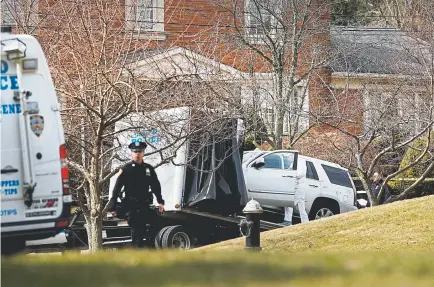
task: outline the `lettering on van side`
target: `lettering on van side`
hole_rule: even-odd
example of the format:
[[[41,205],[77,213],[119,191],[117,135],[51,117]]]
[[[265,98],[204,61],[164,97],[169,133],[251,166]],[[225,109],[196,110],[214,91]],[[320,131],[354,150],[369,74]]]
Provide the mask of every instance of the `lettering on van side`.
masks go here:
[[[18,186],[20,185],[19,180],[3,180],[5,181],[1,181],[1,187],[13,187]]]
[[[157,136],[159,135],[158,128],[154,128],[150,130],[144,130],[140,133],[138,133],[137,132],[136,137],[132,138],[131,141],[132,143],[139,142],[143,142],[144,140],[143,136],[144,137],[146,137],[148,143],[160,143],[161,141],[161,137]]]
[[[18,215],[18,213],[16,209],[4,209],[6,210],[1,210],[1,216],[14,216]]]
[[[0,81],[0,87],[2,91],[7,90],[18,90],[19,88],[18,83],[18,79],[16,75],[4,75],[9,71],[9,67],[7,62],[3,60],[1,60],[1,68],[0,72],[1,76]]]
[[[1,191],[2,196],[15,195],[19,194],[18,193],[18,187],[20,184],[19,180],[4,180],[6,181],[1,181],[1,184],[0,184],[2,188]]]
[[[12,195],[16,195],[18,194],[18,190],[17,188],[14,188],[10,189],[3,189],[1,190],[1,194],[4,196]]]
[[[19,104],[3,104],[2,106],[1,104],[0,114],[8,115],[11,114],[20,114],[22,110],[21,109],[21,105]]]

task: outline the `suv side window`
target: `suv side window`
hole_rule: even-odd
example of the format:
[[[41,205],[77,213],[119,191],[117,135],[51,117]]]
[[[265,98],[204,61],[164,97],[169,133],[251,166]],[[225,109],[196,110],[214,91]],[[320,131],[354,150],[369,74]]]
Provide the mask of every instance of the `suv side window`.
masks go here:
[[[322,166],[328,177],[331,183],[334,184],[350,188],[352,189],[353,187],[351,183],[351,179],[349,177],[348,173],[344,170],[330,166],[323,164],[322,165]]]
[[[317,172],[313,163],[309,161],[306,161],[306,166],[307,168],[306,173],[306,177],[312,179],[319,180],[319,178]]]
[[[281,156],[277,154],[270,154],[264,157],[264,162],[265,164],[263,168],[280,169],[282,169],[282,163]]]
[[[294,158],[294,154],[292,153],[286,152],[281,154],[283,158],[284,169],[293,169]]]

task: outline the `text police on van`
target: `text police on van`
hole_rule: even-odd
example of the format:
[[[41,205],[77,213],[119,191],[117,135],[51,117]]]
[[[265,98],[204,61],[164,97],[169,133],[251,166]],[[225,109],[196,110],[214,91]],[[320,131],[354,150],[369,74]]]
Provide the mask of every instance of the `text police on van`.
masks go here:
[[[9,90],[17,90],[19,89],[17,76],[15,75],[7,75],[8,71],[9,71],[9,67],[7,62],[3,60],[1,60],[1,77],[0,86],[2,91]],[[21,112],[21,104],[11,103],[9,104],[3,104],[1,105],[0,114],[8,115],[9,114],[20,114]]]
[[[12,75],[3,75],[8,73],[9,67],[6,61],[2,60],[1,61],[1,71],[0,69],[1,77],[1,90],[9,90],[7,89],[14,90],[18,90],[19,88],[18,83],[18,79],[16,75],[10,76]]]

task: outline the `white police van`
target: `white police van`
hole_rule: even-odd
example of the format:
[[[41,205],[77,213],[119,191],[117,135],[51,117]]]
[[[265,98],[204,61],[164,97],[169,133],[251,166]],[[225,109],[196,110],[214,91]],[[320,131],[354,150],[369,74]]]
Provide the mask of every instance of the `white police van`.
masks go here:
[[[64,134],[60,113],[60,107],[45,56],[39,43],[34,37],[27,35],[15,35],[1,31],[1,107],[0,111],[1,147],[0,163],[1,167],[1,236],[2,254],[10,254],[24,249],[26,241],[48,238],[56,235],[69,224],[70,206],[72,199],[68,183],[69,179]]]

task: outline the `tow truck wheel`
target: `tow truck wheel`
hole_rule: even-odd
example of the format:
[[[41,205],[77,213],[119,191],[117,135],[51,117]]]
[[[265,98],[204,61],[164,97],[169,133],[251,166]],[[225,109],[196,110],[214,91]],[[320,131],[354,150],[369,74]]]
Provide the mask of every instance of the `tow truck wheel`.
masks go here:
[[[167,229],[171,227],[172,226],[167,226],[160,229],[160,230],[157,234],[155,238],[155,248],[159,249],[162,248],[162,240],[163,236]]]
[[[172,226],[164,232],[162,239],[162,247],[164,248],[177,249],[184,249],[186,250],[191,248],[191,239],[188,233],[184,230],[183,226],[179,225],[175,226]]]

